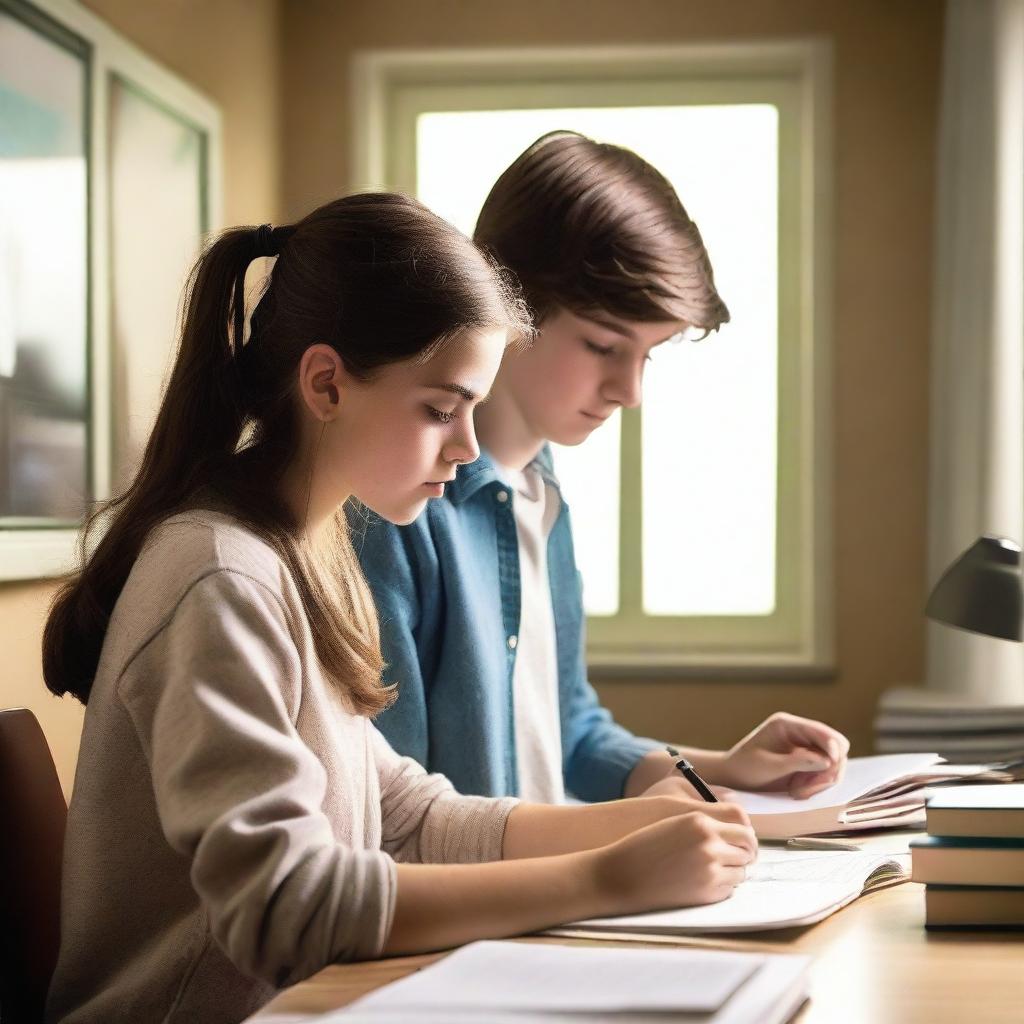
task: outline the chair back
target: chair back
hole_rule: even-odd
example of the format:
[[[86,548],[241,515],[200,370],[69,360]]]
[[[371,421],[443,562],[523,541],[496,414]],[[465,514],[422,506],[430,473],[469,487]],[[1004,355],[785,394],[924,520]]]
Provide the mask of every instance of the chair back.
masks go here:
[[[60,937],[59,920],[62,857],[67,808],[47,741],[33,713],[25,708],[0,710],[0,921],[0,1016],[4,1024],[37,1024],[42,1020],[46,993],[56,962]]]

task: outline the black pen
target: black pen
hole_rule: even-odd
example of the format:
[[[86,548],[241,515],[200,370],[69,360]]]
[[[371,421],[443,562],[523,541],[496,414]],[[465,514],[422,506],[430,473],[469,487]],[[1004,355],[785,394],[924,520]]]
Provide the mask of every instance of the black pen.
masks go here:
[[[714,803],[719,801],[695,770],[690,762],[684,758],[680,758],[674,765],[693,787],[705,802]],[[679,751],[670,746],[665,748],[672,757],[679,757]]]

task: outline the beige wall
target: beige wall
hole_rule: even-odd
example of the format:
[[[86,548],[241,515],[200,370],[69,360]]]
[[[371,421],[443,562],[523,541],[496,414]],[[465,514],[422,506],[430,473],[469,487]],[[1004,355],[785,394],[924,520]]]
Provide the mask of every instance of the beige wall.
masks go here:
[[[91,0],[85,5],[147,53],[190,82],[221,106],[224,118],[225,223],[258,223],[277,218],[280,193],[280,161],[279,0],[163,0],[141,3],[136,0]],[[71,790],[83,709],[75,700],[52,698],[42,683],[39,650],[46,610],[54,590],[54,583],[0,584],[0,611],[5,663],[0,690],[0,707],[27,705],[38,715],[49,740],[66,793]]]
[[[599,689],[620,720],[640,732],[722,746],[776,708],[822,717],[849,732],[860,752],[868,751],[872,710],[879,692],[890,684],[920,680],[923,668],[923,626],[929,300],[935,143],[943,4],[936,0],[726,0],[715,3],[679,0],[521,0],[509,4],[480,0],[352,0],[344,4],[308,0],[289,4],[284,22],[284,211],[291,217],[344,190],[348,174],[348,71],[352,52],[367,48],[662,43],[816,35],[832,37],[835,45],[836,286],[835,295],[835,559],[838,673],[832,680],[606,682]]]
[[[511,5],[487,0],[147,0],[89,0],[88,6],[151,55],[207,93],[225,112],[225,219],[230,224],[293,217],[345,189],[348,178],[348,71],[351,52],[364,48],[652,43],[824,35],[835,40],[836,232],[835,387],[835,549],[838,673],[833,680],[603,682],[601,693],[621,721],[640,732],[722,746],[776,707],[825,718],[848,731],[860,751],[867,751],[876,694],[891,684],[918,680],[922,673],[929,303],[935,136],[943,5],[937,0],[727,0],[715,4],[693,0],[524,0]],[[0,704],[28,703],[42,716],[66,787],[72,776],[81,712],[46,695],[39,670],[39,639],[52,584],[0,585],[0,610],[6,657]]]

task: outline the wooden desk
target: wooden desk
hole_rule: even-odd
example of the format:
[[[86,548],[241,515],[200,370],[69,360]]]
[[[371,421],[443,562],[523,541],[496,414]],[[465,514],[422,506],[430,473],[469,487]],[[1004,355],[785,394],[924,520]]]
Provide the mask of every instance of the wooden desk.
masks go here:
[[[759,934],[742,938],[672,940],[677,944],[722,949],[803,953],[814,957],[811,976],[811,999],[797,1018],[800,1024],[1020,1024],[1024,1019],[1024,937],[1019,933],[982,932],[966,933],[924,931],[923,885],[906,883],[864,896],[816,926]],[[250,1020],[270,1024],[276,1014],[317,1014],[341,1007],[377,987],[433,962],[444,954],[432,954],[376,962],[328,967],[307,981],[284,992]],[[522,941],[615,945],[604,941],[537,938]]]

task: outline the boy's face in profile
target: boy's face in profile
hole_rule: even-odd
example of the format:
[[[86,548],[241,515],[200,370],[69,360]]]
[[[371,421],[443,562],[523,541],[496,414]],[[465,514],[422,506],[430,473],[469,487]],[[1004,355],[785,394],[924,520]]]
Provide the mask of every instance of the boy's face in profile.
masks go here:
[[[509,388],[526,425],[540,439],[564,445],[580,444],[620,406],[633,407],[640,404],[643,373],[652,349],[685,330],[684,321],[632,322],[596,310],[585,315],[558,308],[541,322],[536,342],[525,352],[507,352],[501,375],[504,385]]]

